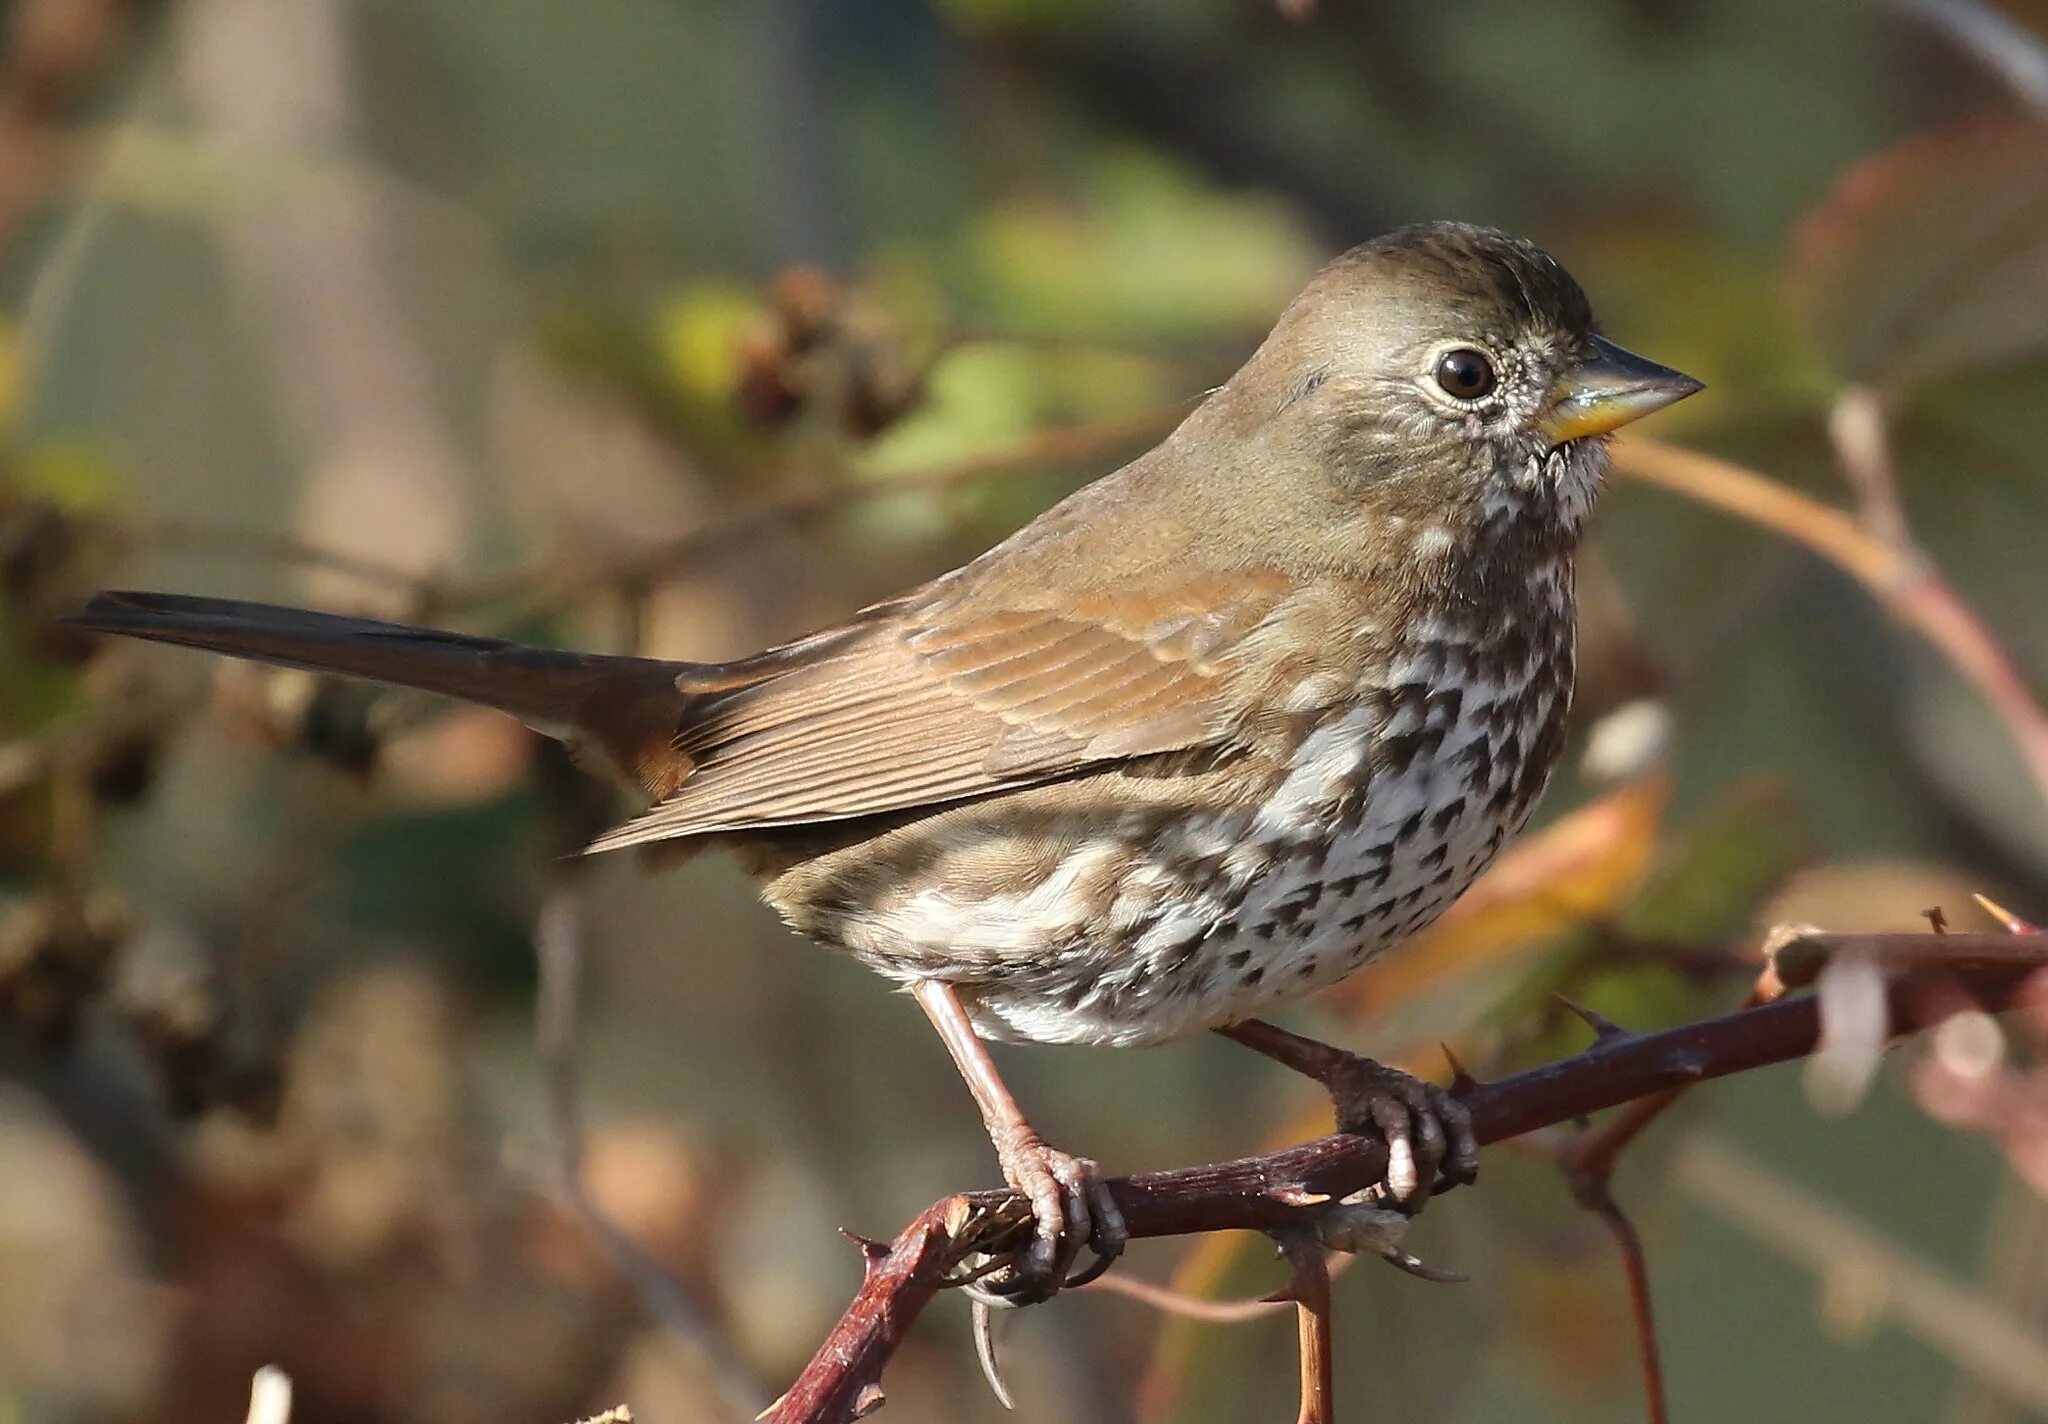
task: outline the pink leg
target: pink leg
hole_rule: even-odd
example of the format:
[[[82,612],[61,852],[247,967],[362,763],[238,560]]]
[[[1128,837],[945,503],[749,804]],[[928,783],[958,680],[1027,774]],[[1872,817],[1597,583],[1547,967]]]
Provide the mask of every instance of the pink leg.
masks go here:
[[[976,1102],[1007,1182],[1030,1201],[1037,1227],[1036,1239],[1020,1267],[1018,1299],[1041,1299],[1057,1291],[1082,1243],[1091,1244],[1105,1266],[1121,1252],[1128,1237],[1120,1211],[1102,1183],[1097,1163],[1051,1149],[1028,1122],[1009,1091],[952,986],[934,979],[916,983],[911,992],[941,1037]],[[1099,1266],[1088,1271],[1088,1279],[1101,1272]]]

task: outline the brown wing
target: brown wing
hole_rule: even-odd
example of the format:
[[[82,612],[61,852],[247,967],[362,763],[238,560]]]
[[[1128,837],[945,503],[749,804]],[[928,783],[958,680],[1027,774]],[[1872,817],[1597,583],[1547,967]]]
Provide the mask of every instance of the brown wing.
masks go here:
[[[719,831],[833,820],[939,804],[1057,777],[1089,765],[1214,743],[1233,723],[1224,695],[1229,653],[1285,595],[1288,581],[1275,574],[1242,574],[1191,581],[1164,597],[1088,596],[1059,607],[969,612],[932,594],[877,608],[848,626],[681,684],[688,706],[675,748],[692,767],[686,780],[655,809],[592,843],[601,850]]]

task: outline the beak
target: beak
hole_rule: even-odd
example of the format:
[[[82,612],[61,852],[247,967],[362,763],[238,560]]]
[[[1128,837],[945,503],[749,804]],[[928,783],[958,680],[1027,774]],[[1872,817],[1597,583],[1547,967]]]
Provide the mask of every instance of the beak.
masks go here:
[[[1552,404],[1538,424],[1544,436],[1555,444],[1609,432],[1702,390],[1703,383],[1682,373],[1647,360],[1597,336],[1592,338],[1593,354],[1565,374],[1552,390]]]

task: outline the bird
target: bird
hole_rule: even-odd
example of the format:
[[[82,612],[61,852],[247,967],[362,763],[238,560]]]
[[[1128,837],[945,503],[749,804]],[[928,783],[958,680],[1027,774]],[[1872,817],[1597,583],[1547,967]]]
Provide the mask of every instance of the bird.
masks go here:
[[[998,1075],[988,1041],[1140,1047],[1214,1030],[1325,1083],[1342,1129],[1386,1136],[1392,1197],[1419,1205],[1436,1179],[1469,1180],[1478,1162],[1469,1116],[1452,1093],[1260,1017],[1341,979],[1432,923],[1527,820],[1563,745],[1574,680],[1574,556],[1606,469],[1609,433],[1701,389],[1701,382],[1615,345],[1566,268],[1532,242],[1479,226],[1440,221],[1395,230],[1343,252],[1312,278],[1249,358],[1152,450],[1081,488],[969,563],[818,632],[729,663],[696,663],[571,652],[303,609],[167,593],[103,592],[68,620],[83,628],[446,695],[504,711],[567,743],[579,762],[639,785],[649,807],[590,845],[730,850],[790,927],[902,985],[930,1019],[976,1102],[1005,1178],[1031,1205],[1028,1238],[1002,1272],[1011,1296],[1037,1300],[1113,1261],[1127,1232],[1097,1163],[1048,1145]],[[1083,1245],[1098,1259],[1070,1277]]]

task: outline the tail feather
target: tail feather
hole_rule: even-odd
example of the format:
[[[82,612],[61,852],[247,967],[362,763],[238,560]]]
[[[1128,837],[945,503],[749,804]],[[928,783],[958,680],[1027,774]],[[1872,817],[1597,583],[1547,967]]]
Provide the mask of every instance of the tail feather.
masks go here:
[[[269,664],[428,691],[502,710],[553,736],[591,738],[626,768],[646,774],[640,762],[673,733],[680,700],[675,679],[691,665],[539,648],[491,638],[254,602],[149,592],[104,592],[62,621],[88,629],[211,651]]]

